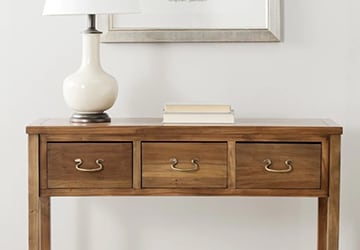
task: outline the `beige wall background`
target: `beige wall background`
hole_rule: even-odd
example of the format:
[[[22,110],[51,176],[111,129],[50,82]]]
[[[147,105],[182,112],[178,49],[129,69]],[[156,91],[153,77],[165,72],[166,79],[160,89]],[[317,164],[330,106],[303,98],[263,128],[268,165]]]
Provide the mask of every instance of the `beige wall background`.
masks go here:
[[[360,160],[358,151],[360,147],[360,120],[359,115],[360,69],[360,2],[355,0],[312,0],[292,1],[284,1],[284,41],[280,43],[184,44],[102,44],[102,60],[105,69],[119,80],[119,99],[109,113],[114,117],[152,117],[161,115],[162,106],[166,103],[229,103],[235,108],[237,117],[332,118],[345,127],[342,145],[341,223],[340,250],[360,250],[360,200]],[[307,250],[316,249],[316,213],[317,203],[315,199],[273,198],[161,198],[58,198],[52,200],[53,249],[80,250],[157,250],[240,249]],[[1,161],[0,188],[0,249],[13,250],[27,249],[27,140],[25,132],[25,125],[40,117],[67,117],[72,113],[64,104],[62,96],[62,79],[79,67],[81,54],[81,32],[86,25],[86,17],[42,17],[43,1],[3,0],[0,4],[1,13],[0,20],[0,104],[2,108],[0,127],[0,157]]]

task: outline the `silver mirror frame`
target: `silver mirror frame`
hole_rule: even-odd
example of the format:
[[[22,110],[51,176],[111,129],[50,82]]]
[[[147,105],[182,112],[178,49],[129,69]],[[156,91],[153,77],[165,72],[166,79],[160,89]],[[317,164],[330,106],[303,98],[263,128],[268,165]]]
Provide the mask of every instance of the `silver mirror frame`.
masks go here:
[[[102,37],[102,42],[109,43],[163,43],[168,42],[170,43],[175,42],[179,43],[194,42],[279,42],[281,39],[281,0],[268,0],[268,27],[264,29],[144,29],[138,30],[122,29],[114,26],[113,21],[113,17],[111,14],[108,19],[108,25],[107,30]]]

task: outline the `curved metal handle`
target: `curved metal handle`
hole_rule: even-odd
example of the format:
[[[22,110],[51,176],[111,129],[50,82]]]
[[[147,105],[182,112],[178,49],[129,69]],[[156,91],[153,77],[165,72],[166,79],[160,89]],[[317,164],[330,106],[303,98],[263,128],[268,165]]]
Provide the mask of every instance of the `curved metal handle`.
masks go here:
[[[290,160],[286,160],[284,163],[287,168],[287,169],[280,170],[272,169],[269,167],[272,165],[272,161],[269,159],[265,159],[264,161],[265,165],[265,167],[264,165],[266,171],[273,173],[288,173],[292,171],[293,170],[292,161]]]
[[[85,172],[98,172],[103,170],[104,168],[103,164],[102,164],[104,160],[100,159],[98,159],[94,162],[100,167],[93,169],[87,169],[79,167],[83,164],[83,163],[82,159],[76,159],[74,160],[76,164],[75,167],[78,171]]]
[[[198,159],[193,159],[191,160],[192,166],[192,168],[187,168],[185,169],[176,167],[177,164],[179,163],[177,159],[176,158],[172,158],[170,159],[171,165],[171,169],[175,170],[173,171],[186,172],[193,172],[198,171],[200,167]]]

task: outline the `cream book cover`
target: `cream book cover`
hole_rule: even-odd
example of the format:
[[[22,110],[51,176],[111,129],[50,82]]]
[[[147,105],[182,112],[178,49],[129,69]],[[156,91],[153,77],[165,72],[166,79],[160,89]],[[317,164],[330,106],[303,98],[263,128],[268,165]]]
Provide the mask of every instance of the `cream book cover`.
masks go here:
[[[197,113],[229,113],[232,111],[230,105],[225,105],[205,104],[166,104],[164,107],[164,112],[172,112]]]
[[[186,113],[186,112],[179,113],[169,112],[165,112],[163,115],[163,123],[234,123],[235,119],[234,112],[230,111],[232,112],[216,113],[202,113],[190,112]]]

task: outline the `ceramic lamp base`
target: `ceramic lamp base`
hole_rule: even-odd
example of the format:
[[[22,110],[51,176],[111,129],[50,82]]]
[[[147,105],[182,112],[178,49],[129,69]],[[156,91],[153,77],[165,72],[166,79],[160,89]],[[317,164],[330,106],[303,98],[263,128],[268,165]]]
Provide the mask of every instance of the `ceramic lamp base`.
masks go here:
[[[70,119],[70,122],[75,123],[104,123],[111,122],[111,119],[107,113],[74,113]]]
[[[63,89],[64,98],[66,103],[75,113],[71,118],[70,121],[74,123],[95,123],[110,122],[110,117],[104,112],[112,107],[117,97],[118,89],[115,78],[110,75],[103,70],[100,63],[99,49],[100,33],[83,33],[83,52],[82,63],[79,69],[64,80]]]

